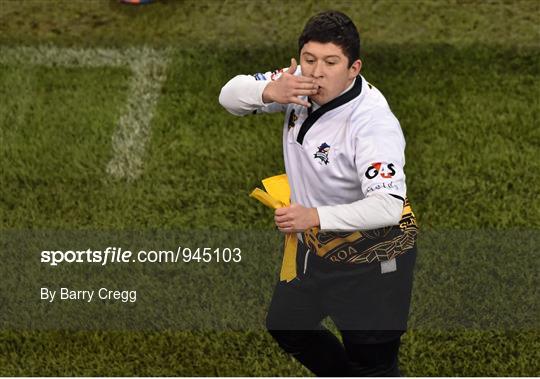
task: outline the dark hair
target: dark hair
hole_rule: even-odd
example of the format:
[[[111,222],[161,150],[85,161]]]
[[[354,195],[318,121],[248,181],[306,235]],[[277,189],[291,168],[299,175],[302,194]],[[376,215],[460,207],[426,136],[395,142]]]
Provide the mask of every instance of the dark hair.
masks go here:
[[[323,43],[333,43],[341,47],[344,54],[348,59],[349,67],[355,60],[359,59],[360,53],[360,39],[358,31],[352,20],[344,14],[338,11],[324,11],[310,18],[305,26],[303,31],[298,40],[299,52],[307,42],[312,41]]]

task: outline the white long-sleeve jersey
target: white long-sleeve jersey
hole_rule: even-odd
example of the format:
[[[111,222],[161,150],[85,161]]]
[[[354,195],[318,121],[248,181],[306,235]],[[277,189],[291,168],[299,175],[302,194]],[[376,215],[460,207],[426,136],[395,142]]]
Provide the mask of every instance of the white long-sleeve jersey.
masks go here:
[[[285,112],[283,131],[283,147],[285,166],[291,189],[291,201],[307,207],[315,207],[319,215],[321,231],[327,230],[338,231],[369,230],[399,224],[406,195],[405,175],[403,169],[405,162],[404,154],[405,142],[399,123],[391,111],[383,95],[361,76],[357,77],[352,85],[339,96],[328,103],[314,110],[295,104],[263,103],[262,94],[269,81],[278,79],[281,71],[250,75],[239,75],[230,80],[221,90],[219,101],[230,113],[240,116],[256,113]],[[300,66],[294,75],[301,75]]]

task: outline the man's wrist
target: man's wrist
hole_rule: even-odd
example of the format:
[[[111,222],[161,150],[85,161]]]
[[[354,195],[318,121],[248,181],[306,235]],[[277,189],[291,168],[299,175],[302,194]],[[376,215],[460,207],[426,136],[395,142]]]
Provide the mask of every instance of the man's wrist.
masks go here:
[[[267,85],[265,87],[262,93],[262,102],[266,104],[274,102],[274,101],[271,94],[272,92],[273,86],[275,85],[273,81],[269,81]]]
[[[312,220],[311,225],[312,223],[311,227],[319,227],[320,225],[320,221],[318,212],[317,208],[311,208],[311,218]]]

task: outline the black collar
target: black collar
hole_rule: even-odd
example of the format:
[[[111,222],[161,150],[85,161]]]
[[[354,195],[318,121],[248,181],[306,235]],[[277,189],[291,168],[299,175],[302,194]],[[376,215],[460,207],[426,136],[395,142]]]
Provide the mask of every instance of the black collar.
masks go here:
[[[355,83],[352,88],[348,91],[320,107],[315,111],[311,112],[311,106],[308,110],[308,116],[302,124],[297,137],[297,142],[302,144],[304,139],[305,135],[316,121],[325,113],[334,109],[352,100],[360,95],[362,87],[362,81],[361,76],[357,76]]]

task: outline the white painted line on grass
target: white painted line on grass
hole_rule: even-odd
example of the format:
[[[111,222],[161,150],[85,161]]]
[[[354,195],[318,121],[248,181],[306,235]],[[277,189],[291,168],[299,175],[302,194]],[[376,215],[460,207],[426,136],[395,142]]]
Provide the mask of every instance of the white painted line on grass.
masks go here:
[[[63,48],[51,46],[25,47],[10,47],[0,46],[0,64],[19,65],[41,65],[49,67],[101,67],[105,66],[120,67],[129,67],[133,74],[130,83],[125,107],[119,119],[117,127],[112,137],[112,144],[113,156],[106,166],[106,170],[112,177],[133,180],[139,177],[142,172],[145,147],[150,135],[150,127],[162,86],[166,78],[166,71],[169,60],[169,53],[164,50],[157,50],[146,47],[138,48],[130,48],[122,50],[98,48],[94,49],[83,49]]]
[[[166,78],[167,58],[154,50],[142,49],[131,57],[130,66],[133,72],[133,77],[130,84],[125,109],[120,118],[118,126],[112,138],[113,157],[109,162],[106,168],[107,172],[115,177],[133,180],[140,176],[142,172],[145,147],[150,135],[150,127],[162,86]]]

